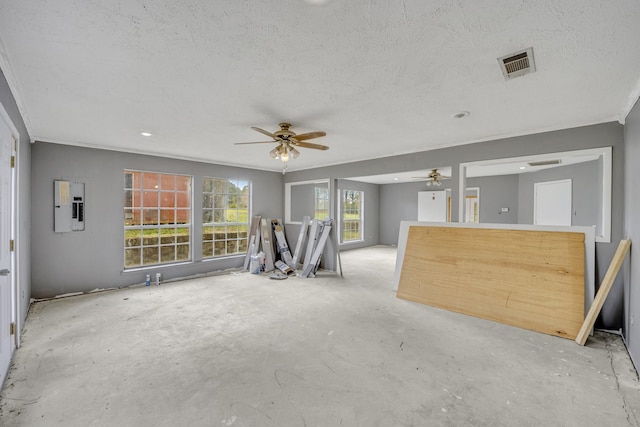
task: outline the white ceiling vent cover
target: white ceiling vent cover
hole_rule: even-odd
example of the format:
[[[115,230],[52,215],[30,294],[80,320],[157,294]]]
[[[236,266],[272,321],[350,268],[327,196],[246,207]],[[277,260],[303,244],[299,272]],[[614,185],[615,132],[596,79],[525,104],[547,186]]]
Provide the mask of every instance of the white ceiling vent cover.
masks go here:
[[[525,75],[536,71],[533,54],[533,47],[499,58],[498,59],[502,72],[506,80]]]
[[[533,162],[529,162],[528,165],[532,167],[541,166],[558,165],[562,163],[563,162],[559,159],[555,160],[549,160]]]

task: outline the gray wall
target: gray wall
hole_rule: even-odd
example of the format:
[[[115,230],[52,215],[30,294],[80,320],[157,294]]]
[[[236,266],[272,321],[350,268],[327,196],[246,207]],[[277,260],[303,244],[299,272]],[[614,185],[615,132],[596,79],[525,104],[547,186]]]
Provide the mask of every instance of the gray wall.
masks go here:
[[[315,208],[315,188],[319,185],[311,183],[312,184],[304,184],[291,186],[291,219],[294,221],[302,221],[304,216],[313,216]],[[322,187],[327,188],[326,184]]]
[[[534,183],[566,179],[572,179],[572,209],[574,213],[572,220],[572,225],[581,226],[589,226],[598,224],[601,216],[599,207],[601,203],[601,170],[600,161],[591,161],[582,163],[547,169],[538,172],[521,174],[519,182],[520,208],[518,217],[521,224],[533,224],[534,198]]]
[[[624,166],[625,172],[624,188],[625,198],[625,215],[624,234],[633,241],[630,254],[623,268],[624,274],[624,291],[625,311],[623,329],[628,349],[636,367],[640,369],[640,245],[640,168],[638,164],[640,157],[640,102],[636,104],[626,119],[624,136],[626,153]]]
[[[433,187],[426,187],[425,182],[417,182],[380,185],[380,217],[382,220],[380,230],[380,244],[389,245],[397,245],[398,241],[399,227],[401,221],[416,221],[418,212],[418,193]],[[442,186],[436,189],[443,190],[451,188],[450,184],[451,180],[444,180]]]
[[[4,74],[0,70],[0,102],[8,114],[13,124],[18,130],[20,137],[18,142],[17,161],[17,218],[16,243],[17,281],[19,292],[19,301],[18,326],[21,330],[27,315],[31,294],[31,248],[30,244],[31,226],[31,149],[30,138],[15,100],[6,81]]]
[[[518,215],[519,211],[518,198],[518,189],[519,175],[503,175],[501,176],[492,176],[472,178],[468,178],[466,186],[469,188],[474,187],[480,187],[479,196],[480,202],[479,221],[482,223],[495,223],[514,224],[518,223]],[[509,208],[508,212],[502,213],[500,209],[504,207]]]
[[[612,224],[611,243],[596,243],[596,256],[597,282],[601,282],[619,242],[623,237],[624,196],[623,191],[624,171],[624,149],[623,126],[616,122],[602,124],[509,138],[415,153],[382,158],[286,173],[285,182],[305,181],[314,179],[329,178],[334,179],[391,173],[446,165],[452,167],[452,177],[448,184],[452,190],[452,211],[457,212],[458,200],[459,163],[522,156],[609,146],[613,147],[612,160]],[[623,308],[622,301],[623,291],[622,278],[618,277],[604,306],[597,326],[609,329],[619,329],[622,325]],[[382,213],[384,220],[384,227],[396,227]]]
[[[160,272],[165,279],[188,276],[242,265],[244,256],[208,261],[201,261],[201,193],[203,176],[248,180],[252,182],[252,213],[274,218],[281,218],[283,213],[282,174],[203,163],[46,143],[37,143],[32,146],[32,258],[37,261],[32,264],[32,297],[40,298],[75,292],[84,292],[99,288],[118,287],[144,282],[144,274]],[[194,179],[193,194],[193,262],[182,265],[154,267],[150,270],[132,272],[123,270],[123,235],[124,169],[131,169],[193,175]],[[53,233],[53,183],[57,178],[85,182],[86,228],[83,232]]]

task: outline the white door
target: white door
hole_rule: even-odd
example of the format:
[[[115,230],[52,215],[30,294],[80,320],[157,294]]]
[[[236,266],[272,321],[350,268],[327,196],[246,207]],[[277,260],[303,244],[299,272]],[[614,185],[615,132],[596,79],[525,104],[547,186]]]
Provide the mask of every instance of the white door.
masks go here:
[[[572,179],[534,183],[534,225],[546,225],[571,226],[572,218]]]
[[[447,200],[446,191],[422,191],[418,193],[418,221],[443,222],[447,222]]]
[[[0,387],[3,383],[8,370],[12,353],[15,347],[10,331],[10,324],[12,320],[11,257],[10,247],[11,233],[12,183],[12,171],[10,163],[14,145],[12,135],[8,126],[0,115]]]

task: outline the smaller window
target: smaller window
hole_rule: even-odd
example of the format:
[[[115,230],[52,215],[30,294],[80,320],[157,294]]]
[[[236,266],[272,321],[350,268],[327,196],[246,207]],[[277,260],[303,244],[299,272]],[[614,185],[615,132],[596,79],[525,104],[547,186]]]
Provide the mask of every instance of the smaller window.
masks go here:
[[[248,248],[249,209],[250,203],[250,185],[248,181],[231,180],[219,178],[212,178],[204,177],[203,182],[202,207],[202,250],[204,258],[239,254],[247,252]]]
[[[363,226],[363,200],[364,194],[362,191],[352,190],[343,190],[341,199],[342,207],[342,225],[341,240],[343,243],[363,240],[362,232]]]
[[[314,217],[314,219],[325,220],[329,215],[329,192],[328,188],[324,187],[315,187]]]

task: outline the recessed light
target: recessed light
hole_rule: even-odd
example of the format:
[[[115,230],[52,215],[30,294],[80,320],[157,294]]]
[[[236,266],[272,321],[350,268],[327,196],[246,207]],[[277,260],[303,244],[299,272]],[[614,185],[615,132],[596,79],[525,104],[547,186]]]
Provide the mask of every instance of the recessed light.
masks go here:
[[[527,168],[524,166],[519,167],[520,170],[523,170]]]
[[[457,119],[461,119],[466,117],[470,115],[470,112],[468,111],[462,111],[452,115],[451,117]]]
[[[148,132],[141,132],[140,134],[143,136],[148,137],[152,136],[152,134]]]
[[[398,181],[399,179],[400,178],[396,177],[395,176],[394,181]]]

